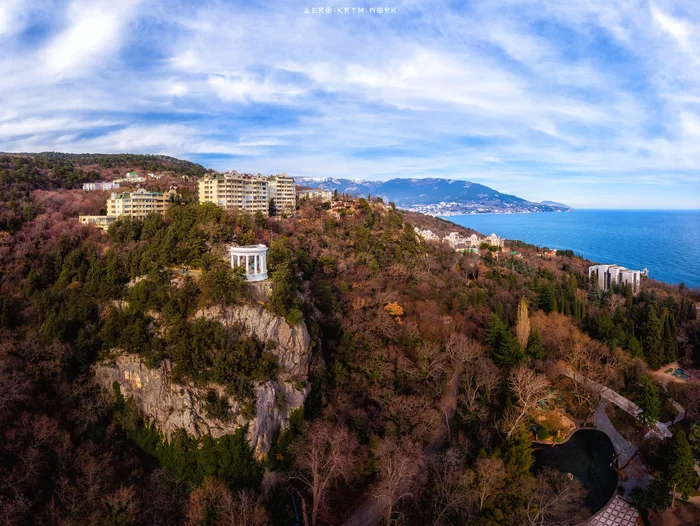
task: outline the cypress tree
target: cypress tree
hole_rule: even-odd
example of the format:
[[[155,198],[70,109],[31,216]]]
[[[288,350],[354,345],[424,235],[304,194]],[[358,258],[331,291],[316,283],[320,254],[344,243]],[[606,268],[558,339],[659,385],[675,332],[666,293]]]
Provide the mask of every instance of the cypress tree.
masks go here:
[[[664,325],[663,332],[663,343],[665,358],[666,362],[671,362],[677,359],[678,353],[677,333],[675,321],[673,316],[668,309],[664,308],[662,310],[662,316]]]
[[[686,501],[690,491],[694,490],[694,485],[696,476],[694,470],[694,461],[691,449],[685,433],[682,429],[675,433],[670,442],[667,457],[666,468],[663,477],[672,489],[672,506],[675,499],[675,495],[676,491],[680,491],[682,500]]]
[[[661,410],[661,401],[658,390],[656,386],[651,379],[645,376],[641,378],[641,391],[637,402],[642,411],[642,412],[639,416],[640,421],[646,426],[649,426],[655,423],[659,418]]]
[[[588,297],[590,303],[596,306],[600,306],[602,302],[603,297],[603,293],[600,289],[595,274],[591,275],[591,288],[589,292]]]
[[[663,321],[658,317],[656,308],[653,303],[649,303],[646,308],[645,313],[646,320],[643,325],[644,346],[644,350],[649,366],[653,369],[658,369],[663,364],[665,357],[665,351],[663,343]]]

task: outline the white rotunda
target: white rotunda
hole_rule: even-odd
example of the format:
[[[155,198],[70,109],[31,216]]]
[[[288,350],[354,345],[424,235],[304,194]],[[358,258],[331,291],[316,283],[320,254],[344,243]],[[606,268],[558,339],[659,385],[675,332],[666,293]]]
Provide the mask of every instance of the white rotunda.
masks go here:
[[[268,248],[262,244],[257,245],[231,246],[229,251],[230,253],[230,263],[232,268],[243,267],[247,281],[252,282],[266,280],[268,277],[266,255]]]

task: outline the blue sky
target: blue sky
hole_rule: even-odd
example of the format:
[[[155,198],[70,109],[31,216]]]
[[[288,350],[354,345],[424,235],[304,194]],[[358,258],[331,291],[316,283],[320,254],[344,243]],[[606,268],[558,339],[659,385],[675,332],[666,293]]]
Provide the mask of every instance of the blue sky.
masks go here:
[[[472,180],[528,199],[561,201],[579,207],[616,208],[700,208],[700,11],[695,1],[578,0],[437,2],[314,3],[333,8],[332,14],[312,14],[312,2],[195,2],[142,0],[100,1],[1,0],[0,7],[0,151],[39,151],[160,153],[193,160],[215,169],[308,176],[377,179],[430,176]],[[396,7],[396,13],[337,14],[336,8],[381,6]]]

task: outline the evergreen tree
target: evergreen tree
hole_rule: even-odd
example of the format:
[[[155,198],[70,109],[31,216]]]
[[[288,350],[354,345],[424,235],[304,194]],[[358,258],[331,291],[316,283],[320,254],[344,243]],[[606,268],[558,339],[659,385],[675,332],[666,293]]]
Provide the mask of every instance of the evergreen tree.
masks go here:
[[[485,333],[484,341],[495,350],[498,349],[505,337],[505,335],[508,331],[508,327],[497,311],[491,314],[490,321]]]
[[[532,444],[528,432],[523,428],[517,432],[513,433],[504,443],[502,447],[502,456],[505,464],[511,472],[517,475],[524,475],[528,474],[534,462],[534,458],[532,448]]]
[[[646,426],[649,426],[655,423],[659,418],[661,410],[661,401],[657,387],[650,378],[645,376],[641,378],[641,390],[638,400],[638,404],[642,411],[639,417],[640,421]]]
[[[654,304],[649,302],[645,310],[645,321],[642,328],[644,338],[643,343],[643,347],[646,358],[649,365],[652,369],[657,369],[663,365],[665,354],[663,342],[663,321],[658,317],[656,308]]]
[[[597,278],[595,272],[591,277],[591,287],[588,296],[589,301],[592,305],[599,306],[602,304],[603,297],[603,293],[600,289]]]
[[[671,504],[672,500],[668,484],[665,480],[659,479],[653,479],[646,490],[639,487],[633,488],[631,494],[633,505],[639,510],[643,512],[648,509],[653,510],[662,514]]]
[[[666,308],[662,308],[663,330],[663,342],[665,362],[672,362],[678,358],[678,350],[677,333],[675,320],[671,312]]]
[[[524,357],[523,351],[515,336],[507,328],[502,339],[498,346],[494,351],[493,356],[494,363],[500,367],[505,366],[515,365],[521,362]]]
[[[628,340],[627,347],[628,351],[632,357],[641,358],[644,356],[641,345],[638,339],[634,336],[630,336]]]
[[[629,310],[632,308],[633,304],[633,294],[632,287],[629,285],[625,284],[625,288],[624,292],[626,308]]]
[[[681,499],[686,501],[690,492],[694,489],[696,477],[694,470],[694,461],[691,449],[684,431],[681,429],[675,433],[670,442],[667,455],[666,467],[663,477],[672,489],[672,506],[675,499],[676,490],[681,493]]]
[[[697,423],[693,423],[689,431],[688,440],[695,459],[700,460],[700,422],[695,422]]]
[[[527,355],[535,359],[540,359],[544,358],[545,353],[544,342],[542,337],[540,333],[536,328],[531,333],[528,342],[526,351]]]

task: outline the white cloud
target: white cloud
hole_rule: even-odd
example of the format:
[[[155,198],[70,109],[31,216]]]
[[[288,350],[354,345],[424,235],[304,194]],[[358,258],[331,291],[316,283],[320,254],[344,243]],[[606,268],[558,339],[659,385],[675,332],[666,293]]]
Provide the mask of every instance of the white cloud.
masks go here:
[[[305,90],[294,86],[281,84],[266,78],[260,81],[253,76],[248,74],[230,77],[216,76],[209,77],[208,84],[221,100],[229,102],[268,102],[279,103],[288,102],[305,93]]]
[[[100,1],[82,1],[74,0],[67,9],[68,27],[56,36],[49,45],[44,56],[45,65],[52,74],[66,76],[89,73],[91,67],[100,66],[100,62],[118,51],[123,41],[128,38],[128,22],[140,0]]]
[[[696,145],[700,130],[700,69],[688,65],[699,56],[696,35],[700,14],[693,3],[634,0],[571,2],[560,0],[510,0],[472,3],[460,10],[423,8],[421,2],[400,2],[399,17],[311,17],[292,7],[171,2],[164,6],[152,0],[98,3],[75,0],[66,7],[57,2],[46,9],[45,39],[25,41],[21,32],[31,13],[21,2],[5,0],[0,9],[0,39],[18,53],[0,55],[0,150],[135,151],[204,158],[212,153],[212,167],[323,176],[330,174],[355,177],[434,176],[469,178],[524,197],[567,201],[566,190],[590,197],[603,180],[629,182],[630,200],[642,202],[643,193],[677,185],[679,200],[700,180],[700,152]]]

